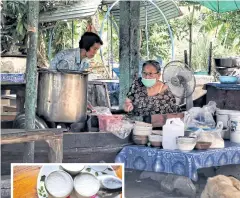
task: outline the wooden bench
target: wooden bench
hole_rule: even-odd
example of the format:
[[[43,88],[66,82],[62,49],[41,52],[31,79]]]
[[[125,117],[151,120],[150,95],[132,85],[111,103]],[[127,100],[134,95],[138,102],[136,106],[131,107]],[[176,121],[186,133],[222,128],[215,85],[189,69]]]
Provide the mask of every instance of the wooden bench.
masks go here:
[[[63,132],[67,129],[39,129],[29,130],[27,131],[23,129],[2,129],[1,140],[1,144],[9,144],[22,143],[39,141],[43,140],[49,145],[49,149],[48,158],[50,163],[61,163],[63,159]]]

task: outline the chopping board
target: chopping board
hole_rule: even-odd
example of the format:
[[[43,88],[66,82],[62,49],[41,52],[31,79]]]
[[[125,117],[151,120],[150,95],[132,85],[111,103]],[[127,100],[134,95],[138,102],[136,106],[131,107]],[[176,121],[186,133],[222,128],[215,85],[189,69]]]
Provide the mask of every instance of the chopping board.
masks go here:
[[[36,190],[37,183],[37,179],[39,171],[42,166],[29,166],[25,165],[27,166],[14,166],[13,169],[13,197],[16,198],[38,198],[37,193],[37,188]]]

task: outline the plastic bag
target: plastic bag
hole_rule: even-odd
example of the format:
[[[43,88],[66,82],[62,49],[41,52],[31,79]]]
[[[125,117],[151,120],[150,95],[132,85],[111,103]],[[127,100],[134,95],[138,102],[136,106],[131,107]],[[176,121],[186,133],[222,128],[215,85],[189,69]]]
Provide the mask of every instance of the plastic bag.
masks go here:
[[[189,111],[185,113],[184,122],[186,127],[189,128],[198,128],[207,129],[211,129],[215,128],[216,123],[215,122],[213,116],[216,110],[216,103],[212,101],[210,101],[207,105],[203,106],[203,108],[198,107],[194,107],[189,110]]]
[[[96,106],[95,108],[94,106],[95,114],[98,115],[112,115],[112,114],[109,108],[105,107]]]
[[[134,124],[126,120],[120,120],[122,121],[113,122],[106,127],[107,132],[111,132],[112,133],[118,137],[122,139],[124,139],[129,136],[134,126]]]

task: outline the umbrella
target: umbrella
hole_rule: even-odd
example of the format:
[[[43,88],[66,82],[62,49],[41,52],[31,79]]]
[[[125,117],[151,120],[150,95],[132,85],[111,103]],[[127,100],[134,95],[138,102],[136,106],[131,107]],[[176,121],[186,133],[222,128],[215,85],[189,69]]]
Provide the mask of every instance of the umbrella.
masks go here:
[[[195,1],[193,2],[197,2],[206,7],[212,10],[213,11],[220,13],[222,13],[232,11],[240,10],[240,1],[238,0],[229,1],[215,0],[211,1],[202,0],[198,1]]]

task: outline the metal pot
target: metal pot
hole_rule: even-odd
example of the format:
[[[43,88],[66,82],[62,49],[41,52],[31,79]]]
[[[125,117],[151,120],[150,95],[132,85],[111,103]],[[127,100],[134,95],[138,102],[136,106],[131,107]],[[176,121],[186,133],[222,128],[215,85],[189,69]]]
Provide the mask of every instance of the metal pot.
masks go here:
[[[44,117],[44,119],[50,122],[61,122],[68,123],[81,122],[85,122],[87,117],[86,113],[87,109],[87,91],[88,77],[88,73],[70,72],[58,72],[54,70],[39,70],[38,92],[37,115]]]
[[[216,68],[217,67],[240,67],[240,57],[230,57],[226,58],[214,58]]]
[[[215,66],[218,67],[233,67],[233,62],[232,58],[214,58],[215,62]]]

